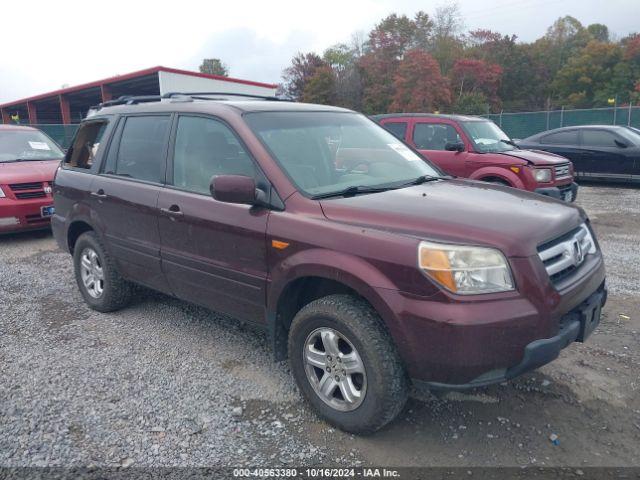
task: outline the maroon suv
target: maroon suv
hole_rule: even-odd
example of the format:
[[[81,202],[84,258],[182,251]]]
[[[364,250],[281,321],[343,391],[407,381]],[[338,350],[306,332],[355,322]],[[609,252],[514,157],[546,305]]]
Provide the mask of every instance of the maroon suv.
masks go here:
[[[553,360],[569,343],[585,340],[598,323],[606,296],[604,263],[585,211],[557,200],[502,186],[448,177],[370,119],[347,109],[273,101],[242,101],[175,95],[156,100],[130,98],[105,105],[83,123],[55,179],[53,229],[59,245],[73,254],[77,283],[88,305],[103,313],[126,306],[136,283],[262,326],[267,330],[277,359],[288,358],[299,388],[312,405],[330,422],[350,432],[371,432],[388,423],[403,408],[411,382],[418,387],[466,388],[504,381]]]
[[[522,150],[494,123],[481,117],[451,115],[405,113],[378,115],[373,118],[399,138],[413,147],[447,173],[451,175],[505,185],[542,194],[566,201],[574,201],[577,196],[578,185],[574,181],[574,172],[573,165],[567,158],[539,150]]]

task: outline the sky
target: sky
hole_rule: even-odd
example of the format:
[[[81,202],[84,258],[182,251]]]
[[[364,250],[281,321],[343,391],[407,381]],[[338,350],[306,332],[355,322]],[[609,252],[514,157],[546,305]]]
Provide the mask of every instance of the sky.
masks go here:
[[[159,65],[196,71],[203,58],[219,57],[230,67],[230,76],[265,82],[280,82],[282,71],[297,52],[321,51],[334,44],[348,41],[355,32],[366,34],[380,19],[393,12],[411,16],[420,9],[432,14],[437,7],[448,3],[443,0],[329,0],[309,2],[302,0],[243,0],[231,1],[159,0],[154,2],[111,0],[107,2],[48,0],[3,1],[2,14],[5,35],[0,50],[0,104],[61,88]],[[531,41],[541,36],[557,17],[572,15],[585,24],[604,23],[618,39],[640,29],[636,24],[640,14],[640,0],[606,0],[585,0],[458,0],[458,4],[463,15],[466,29],[486,28],[505,34],[516,34],[521,41]]]

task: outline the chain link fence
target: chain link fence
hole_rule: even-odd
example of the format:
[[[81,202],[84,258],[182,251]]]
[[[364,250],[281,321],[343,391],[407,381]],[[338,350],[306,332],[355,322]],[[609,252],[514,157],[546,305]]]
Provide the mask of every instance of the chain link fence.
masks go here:
[[[496,123],[512,138],[523,139],[540,132],[560,127],[597,124],[604,125],[626,125],[640,128],[640,106],[632,107],[618,107],[586,109],[542,111],[536,112],[504,113],[483,115]]]
[[[626,125],[640,128],[640,106],[628,107],[564,110],[511,113],[489,114],[483,116],[490,119],[500,126],[512,139],[523,139],[540,132],[565,126],[590,125],[596,124],[607,125]],[[62,125],[58,124],[40,124],[31,126],[38,128],[45,132],[64,148],[68,148],[78,127],[77,124]]]

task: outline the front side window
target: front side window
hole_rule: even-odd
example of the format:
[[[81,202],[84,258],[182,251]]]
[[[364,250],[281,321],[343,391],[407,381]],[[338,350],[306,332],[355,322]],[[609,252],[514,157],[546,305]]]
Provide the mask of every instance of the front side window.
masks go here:
[[[545,136],[541,138],[541,143],[546,144],[574,145],[578,144],[578,130],[570,130],[568,131],[564,131],[551,134]]]
[[[75,137],[72,145],[66,155],[64,164],[70,167],[84,169],[91,169],[103,135],[108,123],[107,119],[102,121],[93,121],[82,124],[79,129]]]
[[[617,146],[615,141],[616,139],[615,135],[607,131],[601,130],[597,130],[585,129],[582,134],[583,144],[584,146],[597,147],[615,147]]]
[[[360,114],[336,112],[257,112],[244,115],[248,124],[296,186],[307,195],[314,196],[339,192],[352,187],[398,187],[421,176],[438,177],[442,174],[424,159],[408,148],[389,132]]]
[[[437,150],[444,151],[447,144],[459,143],[462,141],[456,130],[453,126],[447,124],[427,123],[417,123],[414,127],[413,139],[414,143],[418,149],[431,150]]]
[[[64,153],[53,140],[39,130],[12,127],[0,130],[0,162],[14,162],[27,161],[50,160],[58,160],[64,157]]]
[[[121,176],[156,183],[164,182],[165,149],[170,125],[170,116],[164,115],[162,116],[137,116],[127,118],[121,136],[116,163],[115,174]]]
[[[463,129],[464,129],[474,145],[476,152],[483,153],[496,153],[515,150],[516,148],[511,141],[506,133],[499,128],[496,124],[490,121],[466,121],[461,123]]]
[[[212,177],[218,175],[242,175],[254,177],[256,172],[253,161],[232,132],[224,123],[210,118],[200,117],[181,116],[178,121],[175,143],[173,162],[173,183],[176,187],[197,193],[209,194],[209,187]]]

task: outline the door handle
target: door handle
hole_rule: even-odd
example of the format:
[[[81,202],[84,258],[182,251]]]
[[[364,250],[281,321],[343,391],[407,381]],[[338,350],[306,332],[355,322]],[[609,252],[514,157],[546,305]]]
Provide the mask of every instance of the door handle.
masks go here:
[[[181,217],[185,214],[179,209],[181,208],[177,205],[173,205],[168,208],[160,208],[161,213],[171,217]]]
[[[107,198],[108,196],[109,195],[105,194],[104,190],[100,189],[96,192],[91,192],[91,196],[101,199]]]

